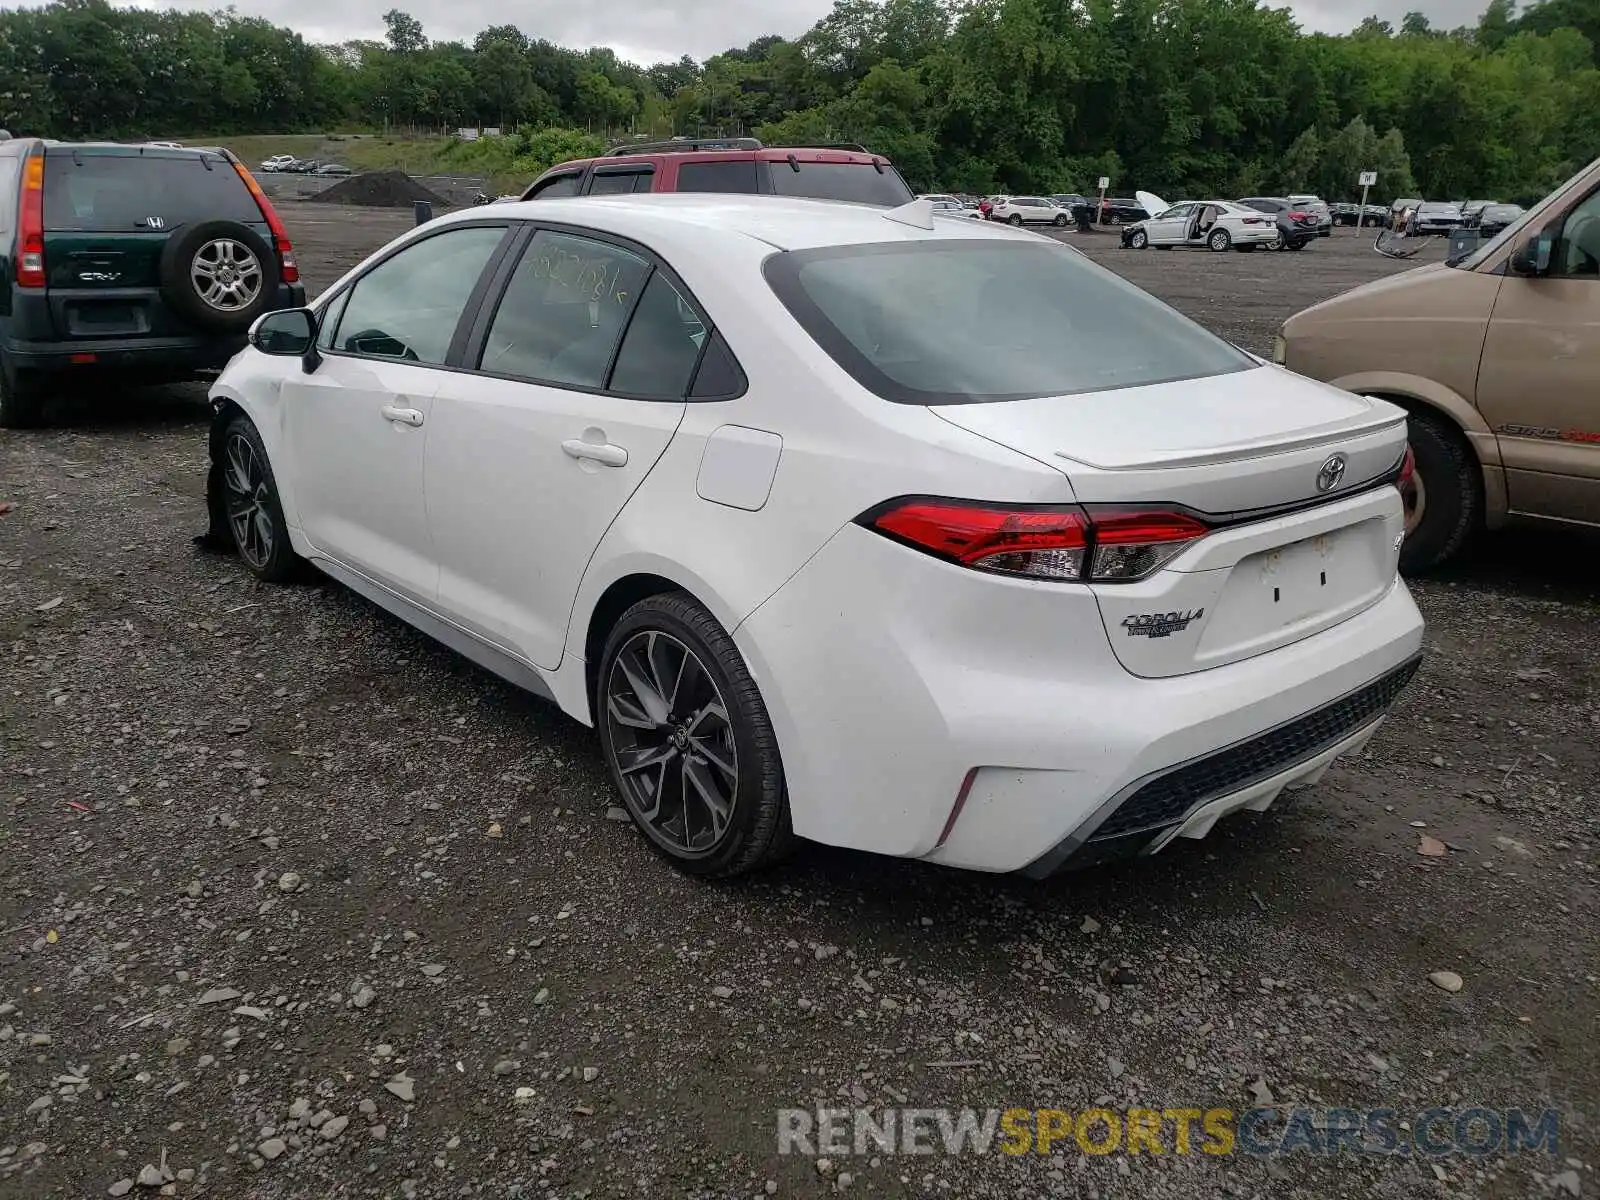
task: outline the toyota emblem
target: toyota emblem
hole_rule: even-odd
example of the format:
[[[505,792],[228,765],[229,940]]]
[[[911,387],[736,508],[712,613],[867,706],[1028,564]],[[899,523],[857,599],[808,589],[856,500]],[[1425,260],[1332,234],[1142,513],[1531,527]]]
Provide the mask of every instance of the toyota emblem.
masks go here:
[[[1322,465],[1317,475],[1316,484],[1318,492],[1329,492],[1338,486],[1345,474],[1347,462],[1344,454],[1334,453]]]

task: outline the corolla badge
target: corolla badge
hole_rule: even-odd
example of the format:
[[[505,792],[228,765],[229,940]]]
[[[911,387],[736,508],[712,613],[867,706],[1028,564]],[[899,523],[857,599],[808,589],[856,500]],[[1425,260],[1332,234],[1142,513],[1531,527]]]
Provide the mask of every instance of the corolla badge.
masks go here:
[[[1204,608],[1158,613],[1135,614],[1124,617],[1121,623],[1128,636],[1143,636],[1153,638],[1166,638],[1187,628],[1191,623],[1204,615]]]
[[[1343,453],[1334,453],[1322,465],[1315,480],[1318,492],[1329,492],[1339,485],[1346,471],[1347,461]]]

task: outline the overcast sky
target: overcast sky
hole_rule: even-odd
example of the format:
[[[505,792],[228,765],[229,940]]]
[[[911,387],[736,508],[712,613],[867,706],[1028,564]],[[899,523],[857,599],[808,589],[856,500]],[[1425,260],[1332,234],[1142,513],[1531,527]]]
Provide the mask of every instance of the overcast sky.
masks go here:
[[[529,35],[578,49],[605,44],[626,60],[647,64],[688,54],[700,60],[729,47],[743,45],[766,33],[797,37],[831,8],[831,0],[608,0],[574,3],[569,0],[539,0],[510,9],[492,0],[235,0],[240,13],[262,16],[300,32],[310,40],[328,42],[383,36],[381,13],[394,5],[419,18],[429,39],[470,41],[478,31],[492,24],[514,23]],[[1440,29],[1475,23],[1488,0],[1302,0],[1289,4],[1307,30],[1346,33],[1374,11],[1397,25],[1405,10],[1419,7]],[[141,7],[215,9],[217,0],[142,0]]]

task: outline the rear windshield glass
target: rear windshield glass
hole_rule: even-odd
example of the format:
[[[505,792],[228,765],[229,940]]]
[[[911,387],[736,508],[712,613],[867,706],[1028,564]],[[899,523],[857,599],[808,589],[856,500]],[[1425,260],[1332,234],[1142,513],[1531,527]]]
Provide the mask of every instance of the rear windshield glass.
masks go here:
[[[881,172],[869,163],[798,162],[794,167],[784,160],[767,163],[774,194],[783,196],[847,201],[884,206],[899,206],[913,199],[914,195],[897,171],[885,164]]]
[[[194,155],[113,155],[65,151],[48,153],[45,160],[44,217],[47,230],[107,232],[173,228],[207,219],[260,223],[263,215],[233,167],[225,160]]]
[[[986,239],[861,245],[775,254],[765,261],[764,272],[775,293],[816,342],[863,386],[886,400],[912,404],[994,402],[1156,384],[1250,369],[1256,361],[1075,251],[1039,240],[1024,244]]]

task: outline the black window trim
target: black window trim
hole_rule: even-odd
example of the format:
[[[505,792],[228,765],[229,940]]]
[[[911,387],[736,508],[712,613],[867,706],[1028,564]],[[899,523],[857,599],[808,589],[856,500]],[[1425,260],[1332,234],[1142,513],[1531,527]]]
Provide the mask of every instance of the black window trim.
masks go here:
[[[748,377],[727,339],[721,339],[738,371],[742,383],[737,393],[704,397],[691,395],[709,347],[718,331],[703,304],[681,278],[654,250],[626,236],[566,222],[524,219],[514,254],[504,255],[479,303],[474,322],[451,369],[464,373],[581,394],[609,396],[646,403],[714,403],[736,399],[748,392]],[[612,351],[600,387],[541,380],[522,375],[483,369],[480,365],[490,328],[508,289],[511,278],[536,235],[542,231],[589,239],[627,251],[643,259],[649,268],[641,282]],[[611,389],[609,384],[618,356],[646,287],[658,271],[700,315],[706,333],[681,397],[648,396]]]
[[[463,229],[482,228],[500,228],[503,234],[500,243],[491,254],[469,294],[449,343],[443,363],[427,363],[388,356],[364,354],[337,348],[337,325],[342,323],[348,305],[341,307],[329,348],[318,351],[325,356],[391,363],[401,363],[413,367],[436,370],[454,370],[471,323],[496,272],[514,238],[504,235],[515,233],[517,223],[507,220],[482,219],[452,222],[392,247],[378,258],[363,265],[362,272],[337,289],[317,298],[315,307],[318,317],[318,334],[321,334],[321,318],[343,296],[347,297],[367,276],[405,251],[435,237]]]

